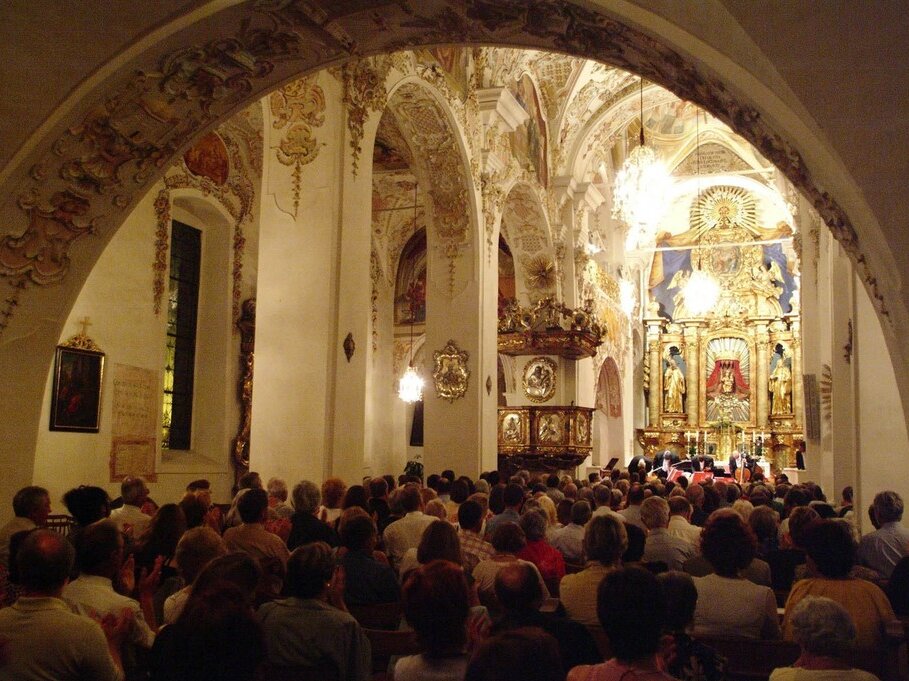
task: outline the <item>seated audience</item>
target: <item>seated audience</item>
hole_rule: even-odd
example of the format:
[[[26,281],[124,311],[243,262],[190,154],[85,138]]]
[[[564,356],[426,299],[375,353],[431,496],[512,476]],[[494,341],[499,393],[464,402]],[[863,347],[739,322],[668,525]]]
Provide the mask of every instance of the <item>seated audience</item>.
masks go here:
[[[466,649],[467,639],[467,621],[470,609],[469,602],[469,591],[462,566],[443,560],[436,560],[411,572],[403,587],[403,610],[405,619],[415,632],[421,653],[400,658],[394,668],[394,681],[461,681],[464,677],[468,660]]]
[[[321,504],[321,493],[318,487],[312,481],[304,480],[295,485],[293,492],[293,503],[295,510],[291,517],[291,530],[288,538],[287,545],[290,550],[311,542],[322,541],[333,547],[338,546],[338,536],[334,529],[317,517]]]
[[[73,518],[74,523],[69,535],[70,539],[75,543],[77,537],[81,530],[93,523],[108,517],[111,512],[109,495],[103,488],[99,487],[82,485],[69,491],[63,496],[63,501],[69,513]]]
[[[692,638],[688,632],[693,622],[698,596],[697,590],[690,575],[679,571],[671,571],[656,576],[666,602],[667,612],[664,631],[672,637],[672,656],[667,662],[666,671],[681,681],[723,681],[726,677],[726,660],[710,647]]]
[[[25,592],[14,605],[0,610],[0,638],[3,642],[1,675],[5,679],[52,679],[56,681],[115,681],[122,678],[119,653],[121,639],[126,627],[126,618],[119,614],[116,622],[107,624],[109,639],[97,622],[72,612],[61,598],[62,591],[73,568],[74,552],[72,545],[61,535],[49,530],[32,531],[23,541],[16,556],[20,582]]]
[[[554,637],[559,645],[565,672],[580,664],[595,664],[601,660],[597,645],[585,626],[558,614],[540,612],[543,596],[537,576],[533,569],[526,564],[514,563],[503,568],[496,576],[495,591],[501,612],[489,631],[493,634],[528,627],[537,627]]]
[[[347,491],[347,487],[343,480],[336,477],[332,477],[325,480],[321,487],[322,509],[320,510],[319,519],[333,526],[340,516],[342,510],[341,505],[344,497]]]
[[[266,649],[262,630],[240,588],[228,581],[217,581],[194,590],[177,622],[164,629],[156,641],[152,659],[151,681],[260,681]]]
[[[685,540],[691,545],[695,552],[699,550],[701,527],[691,524],[692,506],[684,494],[675,494],[676,490],[673,490],[673,494],[667,500],[670,512],[670,518],[668,528],[669,535]]]
[[[647,530],[643,559],[644,563],[657,564],[665,564],[667,570],[680,570],[686,561],[694,555],[695,551],[689,541],[671,535],[668,529],[670,514],[669,505],[666,500],[658,496],[652,496],[644,500],[641,506],[640,517]]]
[[[143,579],[137,584],[139,600],[122,595],[114,590],[114,582],[118,579],[127,592],[131,593],[135,584],[133,560],[125,560],[124,539],[113,520],[102,520],[84,529],[76,547],[80,576],[63,588],[62,597],[78,613],[99,619],[109,615],[116,617],[125,610],[130,611],[130,623],[125,642],[145,648],[150,648],[154,642],[156,627],[153,600],[154,591],[157,586],[160,558],[151,573],[143,572]]]
[[[490,539],[498,527],[506,523],[518,524],[520,520],[520,514],[524,501],[524,488],[518,483],[509,483],[501,492],[501,510],[497,509],[498,504],[493,505],[496,489],[490,499],[490,508],[496,514],[486,522],[486,536]]]
[[[389,494],[389,486],[387,481],[382,477],[373,477],[368,483],[369,498],[368,503],[368,511],[375,519],[379,534],[383,533],[389,523],[390,509],[388,498]]]
[[[801,647],[801,654],[792,667],[777,668],[770,676],[770,681],[877,681],[877,677],[865,671],[854,669],[843,660],[843,654],[851,650],[856,637],[856,631],[848,612],[835,601],[824,597],[806,596],[794,607],[790,616],[790,626],[791,638]]]
[[[381,562],[375,558],[373,553],[377,542],[377,530],[371,517],[364,515],[358,515],[346,521],[341,530],[341,546],[346,549],[340,562],[345,571],[344,601],[348,604],[355,605],[398,602],[400,596],[400,588],[394,571],[387,562]]]
[[[506,523],[495,531],[492,537],[492,546],[495,552],[488,558],[480,561],[474,569],[472,574],[481,600],[485,604],[496,605],[494,589],[496,575],[505,565],[521,562],[531,565],[539,576],[539,571],[533,563],[519,559],[516,554],[527,544],[524,532],[519,526],[513,523]],[[545,598],[549,597],[550,593],[541,575],[539,578]]]
[[[322,668],[328,663],[337,670],[338,678],[353,681],[366,681],[371,678],[371,650],[369,641],[359,624],[346,610],[343,598],[344,580],[342,567],[336,570],[331,548],[323,542],[314,542],[295,549],[288,561],[285,591],[287,598],[263,604],[256,613],[264,631],[269,665],[281,668],[299,667]]]
[[[408,484],[399,492],[397,500],[405,514],[402,518],[389,524],[384,533],[385,548],[393,568],[398,569],[404,556],[408,549],[416,548],[419,544],[426,527],[439,519],[423,513],[423,502],[419,486],[414,484]]]
[[[544,512],[539,509],[526,509],[519,523],[525,534],[526,544],[517,554],[518,558],[532,562],[538,569],[551,592],[556,593],[561,579],[566,573],[564,559],[559,551],[551,546],[546,538],[547,519]]]
[[[583,565],[585,559],[583,546],[585,530],[585,526],[592,516],[590,504],[582,500],[570,505],[570,522],[555,532],[551,541],[552,546],[561,552],[566,562],[576,565]]]
[[[694,636],[705,636],[762,639],[778,639],[780,634],[775,596],[769,587],[755,584],[745,578],[741,573],[754,559],[757,543],[754,534],[738,514],[731,510],[723,509],[712,514],[705,525],[701,539],[701,552],[715,573],[693,578],[698,594],[694,620]],[[735,594],[734,602],[730,600],[730,594]]]
[[[894,611],[898,617],[903,618],[909,617],[909,557],[905,557],[897,564],[892,573],[888,582],[886,592]]]
[[[888,579],[894,568],[901,559],[909,554],[909,530],[901,525],[904,508],[903,500],[896,492],[886,491],[877,494],[869,511],[874,531],[862,537],[858,552],[858,558],[860,563],[874,570],[884,579]]]
[[[805,569],[806,555],[804,549],[804,540],[810,527],[819,522],[820,518],[814,509],[808,506],[798,506],[793,509],[788,519],[787,528],[783,534],[778,549],[767,554],[767,561],[770,566],[772,583],[773,588],[780,591],[789,591],[794,581],[804,573]]]
[[[175,553],[175,561],[185,586],[181,589],[168,597],[163,603],[163,624],[170,624],[176,621],[182,611],[189,596],[194,582],[201,572],[210,562],[219,557],[225,555],[227,550],[221,537],[208,527],[196,527],[186,532],[179,540]]]
[[[787,601],[783,625],[785,637],[789,640],[794,640],[791,620],[794,607],[806,596],[820,596],[832,599],[844,607],[851,617],[856,631],[855,643],[858,650],[875,650],[883,643],[886,623],[896,618],[887,597],[878,586],[866,580],[850,578],[849,574],[855,560],[855,547],[846,521],[828,521],[819,522],[809,530],[805,539],[808,566],[811,577],[797,581],[794,585]]]
[[[270,513],[274,517],[279,519],[284,518],[290,518],[294,511],[293,507],[287,503],[288,495],[288,490],[286,482],[279,478],[271,478],[268,482],[266,488]]]
[[[149,571],[153,568],[156,561],[161,560],[161,576],[163,580],[176,575],[177,569],[172,563],[178,542],[186,530],[186,519],[182,509],[179,504],[163,504],[151,519],[149,524],[141,536],[135,539],[134,554],[137,573],[142,569]]]
[[[441,520],[448,520],[448,513],[446,505],[441,499],[436,498],[425,501],[425,506],[424,511],[426,515]]]
[[[206,517],[209,512],[205,502],[198,496],[187,492],[178,504],[183,512],[186,522],[187,529],[203,526],[203,525],[210,526],[206,521]],[[221,533],[217,529],[215,531]]]
[[[224,541],[229,551],[243,551],[262,563],[275,559],[282,565],[286,564],[289,554],[287,547],[279,537],[267,531],[264,526],[268,510],[268,502],[267,493],[262,489],[249,489],[238,501],[237,508],[242,524],[228,529],[224,534]]]
[[[597,588],[597,611],[599,621],[608,638],[611,649],[615,657],[604,663],[592,666],[582,665],[571,670],[566,681],[630,681],[668,681],[673,678],[661,670],[662,662],[657,655],[666,614],[665,600],[654,576],[646,570],[636,567],[617,569],[606,576]]]
[[[634,485],[628,491],[626,498],[626,507],[618,512],[623,516],[626,523],[634,525],[645,531],[647,530],[641,519],[641,505],[645,498],[645,494],[644,487],[640,485]]]
[[[770,505],[757,505],[749,517],[748,522],[754,532],[758,542],[757,557],[768,562],[771,568],[771,578],[773,578],[773,566],[768,558],[769,554],[779,548],[778,530],[779,526],[779,515]]]
[[[459,506],[457,516],[459,528],[458,532],[464,568],[468,574],[472,574],[473,570],[480,561],[489,558],[494,552],[492,545],[483,539],[483,525],[485,517],[485,513],[481,504],[474,500],[468,499]]]
[[[523,628],[512,630],[506,630],[491,637],[482,644],[470,661],[465,677],[465,681],[563,681],[565,677],[558,644],[553,637],[537,628]]]
[[[596,605],[590,596],[605,576],[621,566],[621,559],[628,546],[628,536],[625,523],[619,520],[614,515],[593,517],[586,526],[584,542],[584,550],[587,561],[585,569],[575,574],[567,575],[560,582],[560,599],[569,618],[587,626],[595,626],[599,624]]]
[[[9,569],[10,541],[11,537],[18,532],[30,530],[45,525],[51,510],[50,498],[47,490],[41,487],[31,486],[18,490],[13,499],[13,505],[14,517],[0,529],[0,565]]]
[[[143,479],[138,477],[126,477],[121,484],[121,490],[122,506],[111,511],[110,518],[116,523],[119,530],[126,533],[134,539],[140,537],[150,523],[151,518],[141,510],[148,499],[149,491]]]

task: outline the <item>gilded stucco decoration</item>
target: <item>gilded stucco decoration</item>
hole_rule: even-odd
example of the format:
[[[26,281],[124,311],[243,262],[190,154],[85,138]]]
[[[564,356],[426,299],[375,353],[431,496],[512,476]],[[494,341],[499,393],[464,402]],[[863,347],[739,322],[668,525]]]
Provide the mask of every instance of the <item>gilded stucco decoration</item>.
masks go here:
[[[463,397],[466,393],[471,372],[468,366],[469,352],[460,349],[454,340],[449,340],[442,350],[433,352],[434,366],[433,375],[437,396],[450,402]]]
[[[225,8],[208,37],[189,45],[181,32],[175,35],[166,53],[140,53],[123,73],[104,85],[93,108],[76,107],[62,134],[34,152],[38,159],[31,168],[16,169],[5,189],[17,199],[19,220],[5,220],[5,234],[0,244],[0,272],[13,291],[25,285],[48,286],[66,276],[70,244],[94,230],[119,226],[129,209],[201,130],[207,129],[242,105],[296,74],[358,54],[393,51],[424,44],[508,44],[580,55],[632,71],[703,107],[753,144],[801,190],[854,263],[881,315],[889,319],[889,310],[850,221],[840,204],[817,184],[799,151],[775,132],[771,122],[698,64],[649,36],[591,8],[563,0],[472,2],[429,0],[420,4],[329,3],[325,0],[304,3],[260,1]],[[103,245],[101,241],[86,257],[91,259]]]
[[[351,61],[344,65],[341,72],[344,89],[343,101],[347,111],[347,125],[350,136],[349,143],[352,155],[352,167],[354,175],[357,174],[362,147],[362,140],[366,121],[370,114],[384,109],[387,101],[386,80],[391,64],[387,56]]]
[[[169,239],[171,219],[170,209],[171,205],[170,192],[166,187],[159,191],[154,203],[154,209],[156,217],[155,250],[155,258],[152,266],[153,274],[153,302],[154,312],[157,317],[160,313],[165,287],[165,278],[168,267]]]
[[[277,130],[285,130],[276,150],[277,160],[284,165],[292,167],[293,215],[297,216],[300,201],[302,168],[316,159],[319,153],[319,144],[315,136],[314,129],[322,126],[325,120],[325,98],[323,89],[316,83],[317,77],[313,76],[297,80],[272,93],[268,99],[273,119],[272,127]]]
[[[545,291],[549,291],[554,287],[556,279],[556,267],[552,260],[545,256],[537,256],[524,261],[523,265],[528,288],[535,292]]]

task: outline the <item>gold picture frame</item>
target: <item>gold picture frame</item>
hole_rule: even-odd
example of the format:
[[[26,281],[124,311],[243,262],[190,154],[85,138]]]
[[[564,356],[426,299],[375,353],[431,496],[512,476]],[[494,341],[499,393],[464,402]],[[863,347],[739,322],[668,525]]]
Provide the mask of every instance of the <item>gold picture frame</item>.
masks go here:
[[[549,358],[540,356],[532,359],[525,366],[522,378],[522,386],[525,396],[533,402],[541,403],[550,400],[555,395],[557,371],[557,364]]]
[[[451,402],[462,397],[466,394],[470,375],[468,364],[469,352],[460,349],[454,340],[449,340],[444,348],[440,351],[434,351],[433,355],[434,361],[434,368],[433,375],[437,396]]]

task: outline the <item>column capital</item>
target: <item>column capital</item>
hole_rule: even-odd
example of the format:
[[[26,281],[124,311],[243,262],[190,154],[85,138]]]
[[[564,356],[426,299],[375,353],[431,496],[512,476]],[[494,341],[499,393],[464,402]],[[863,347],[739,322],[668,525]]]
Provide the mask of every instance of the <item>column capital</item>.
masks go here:
[[[500,122],[507,132],[512,132],[529,118],[529,114],[506,87],[483,88],[476,91],[480,111],[481,121],[486,129]]]

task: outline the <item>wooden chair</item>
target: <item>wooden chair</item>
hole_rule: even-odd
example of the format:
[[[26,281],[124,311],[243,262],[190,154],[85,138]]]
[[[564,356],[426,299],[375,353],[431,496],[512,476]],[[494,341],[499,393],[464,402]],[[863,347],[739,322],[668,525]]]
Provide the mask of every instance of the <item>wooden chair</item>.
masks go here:
[[[697,637],[699,641],[711,647],[727,659],[728,666],[727,681],[766,681],[772,671],[778,667],[791,666],[798,658],[801,652],[798,644],[786,641],[773,641],[727,638]]]
[[[394,657],[418,654],[420,651],[414,631],[391,631],[365,628],[364,631],[370,641],[371,646],[373,677],[374,681],[381,681],[387,678],[389,663]]]
[[[359,623],[363,628],[370,629],[394,631],[398,629],[401,621],[402,607],[400,601],[391,603],[369,604],[354,605],[348,603],[347,608],[349,612]]]
[[[337,666],[330,659],[324,659],[313,666],[277,666],[266,663],[260,677],[262,681],[341,681]]]

